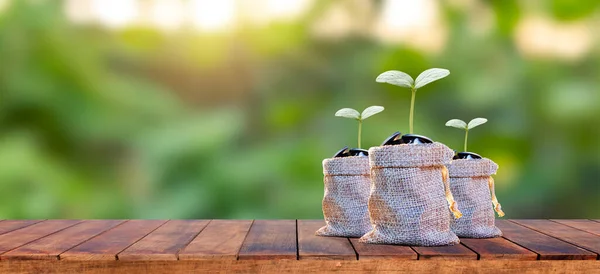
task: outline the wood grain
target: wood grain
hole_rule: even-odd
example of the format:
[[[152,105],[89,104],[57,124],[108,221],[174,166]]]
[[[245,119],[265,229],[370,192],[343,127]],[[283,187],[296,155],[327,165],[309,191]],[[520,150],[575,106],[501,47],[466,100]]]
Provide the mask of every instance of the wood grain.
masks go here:
[[[313,259],[314,260],[356,260],[357,256],[349,240],[343,237],[328,237],[316,236],[315,232],[326,224],[323,220],[298,220],[298,250],[299,260]]]
[[[0,235],[0,254],[2,254],[48,235],[50,235],[56,232],[81,222],[80,220],[48,220],[10,232]]]
[[[179,260],[189,260],[224,259],[235,260],[238,258],[238,254],[252,224],[252,220],[212,220],[204,230],[183,250],[179,254]]]
[[[358,260],[378,260],[385,259],[408,260],[415,260],[418,258],[418,254],[414,250],[407,246],[390,245],[370,244],[360,243],[358,238],[349,238],[355,250],[358,255]]]
[[[552,219],[551,221],[557,222],[562,224],[582,230],[591,233],[595,234],[600,236],[600,223],[589,220],[581,219],[572,219],[566,220]]]
[[[419,247],[415,246],[411,247],[419,254],[419,260],[478,260],[478,255],[461,244],[451,246],[427,247]]]
[[[296,224],[296,220],[255,220],[250,229],[243,243],[238,256],[240,260],[255,260],[278,259],[297,259]]]
[[[547,220],[511,220],[511,221],[559,239],[578,246],[598,254],[600,253],[600,236],[586,232],[561,224]]]
[[[474,239],[466,238],[461,238],[461,243],[478,254],[480,260],[537,260],[538,254],[530,251],[503,238]]]
[[[538,254],[538,258],[541,260],[595,260],[597,256],[596,254],[555,238],[539,232],[511,222],[506,220],[496,220],[496,226],[503,232],[503,237],[524,247]]]
[[[45,259],[58,260],[60,254],[89,239],[123,222],[123,220],[89,220],[72,226],[48,236],[41,238],[4,254],[0,258],[2,260],[34,260]]]
[[[59,255],[60,260],[93,260],[97,261],[112,260],[116,260],[117,254],[138,241],[148,234],[167,222],[166,220],[130,220],[91,239]]]
[[[171,220],[160,227],[117,255],[118,260],[128,261],[135,260],[177,260],[177,254],[182,249],[196,237],[206,226],[210,222],[207,220]]]
[[[44,220],[5,220],[1,222],[0,223],[0,235],[3,234],[22,228],[23,228],[40,222]]]

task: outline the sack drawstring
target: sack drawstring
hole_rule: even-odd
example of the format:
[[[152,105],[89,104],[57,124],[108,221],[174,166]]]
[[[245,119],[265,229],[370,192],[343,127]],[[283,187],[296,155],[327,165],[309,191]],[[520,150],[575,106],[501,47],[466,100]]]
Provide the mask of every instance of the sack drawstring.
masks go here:
[[[503,217],[505,215],[501,208],[501,206],[497,199],[496,195],[495,194],[494,179],[490,176],[488,180],[488,185],[491,192],[492,197],[492,201],[494,208],[494,209],[497,213],[499,217]]]
[[[447,202],[448,202],[450,211],[451,211],[456,219],[462,218],[462,214],[459,210],[456,203],[450,190],[449,181],[449,176],[448,169],[444,166],[442,166],[442,179],[444,184],[445,190],[445,194]]]

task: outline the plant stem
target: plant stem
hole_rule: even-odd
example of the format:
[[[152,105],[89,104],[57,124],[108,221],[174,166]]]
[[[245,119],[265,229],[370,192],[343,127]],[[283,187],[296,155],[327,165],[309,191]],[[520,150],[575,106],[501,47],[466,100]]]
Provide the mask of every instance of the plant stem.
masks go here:
[[[360,150],[361,146],[361,141],[362,125],[362,120],[358,120],[359,124],[358,131],[358,147]]]
[[[468,129],[466,129],[465,139],[464,144],[464,151],[467,152],[467,147],[468,133]]]
[[[416,93],[416,89],[413,88],[412,90],[411,103],[410,109],[409,124],[409,128],[410,134],[413,134],[413,120],[414,114],[413,116],[414,110],[414,106]]]

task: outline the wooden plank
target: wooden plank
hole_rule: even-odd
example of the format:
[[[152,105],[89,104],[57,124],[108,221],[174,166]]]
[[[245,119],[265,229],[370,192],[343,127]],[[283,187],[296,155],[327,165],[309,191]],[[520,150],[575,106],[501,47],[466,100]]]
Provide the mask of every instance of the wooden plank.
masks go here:
[[[177,260],[177,253],[195,238],[206,226],[210,222],[207,220],[171,220],[125,250],[117,255],[118,260]]]
[[[65,229],[48,236],[41,238],[4,254],[0,258],[2,260],[20,260],[45,259],[58,260],[60,254],[89,239],[97,235],[122,223],[124,220],[88,220]]]
[[[547,220],[511,220],[511,221],[522,225],[559,239],[578,246],[600,255],[600,236],[586,232],[561,224]]]
[[[250,229],[243,243],[238,256],[240,260],[290,259],[297,260],[296,220],[255,220]]]
[[[385,259],[408,260],[415,260],[418,258],[418,254],[414,250],[407,246],[392,245],[370,244],[360,243],[358,238],[349,238],[355,250],[358,255],[358,260],[378,260]]]
[[[574,228],[598,235],[600,235],[600,223],[589,220],[581,219],[576,219],[562,220],[552,219],[551,221],[557,222]]]
[[[22,228],[38,223],[44,221],[42,220],[5,220],[1,222],[0,223],[0,235],[3,234]]]
[[[461,243],[478,254],[480,260],[537,260],[538,254],[530,251],[503,238],[471,239],[473,238],[461,238]]]
[[[222,259],[236,260],[244,240],[252,224],[252,220],[212,220],[204,230],[183,250],[179,254],[179,260],[193,260]]]
[[[324,226],[325,222],[322,220],[298,220],[298,256],[299,260],[313,259],[318,260],[357,260],[357,255],[348,239],[343,237],[324,237],[315,235],[315,231]]]
[[[168,221],[165,220],[130,220],[87,241],[59,255],[60,260],[76,260],[80,261],[87,260],[104,261],[116,260],[117,254],[138,241]]]
[[[48,220],[20,229],[0,235],[0,255],[11,250],[19,247],[43,237],[51,234],[81,222],[80,220]]]
[[[478,260],[478,255],[461,244],[450,246],[427,247],[411,246],[419,255],[419,260]]]

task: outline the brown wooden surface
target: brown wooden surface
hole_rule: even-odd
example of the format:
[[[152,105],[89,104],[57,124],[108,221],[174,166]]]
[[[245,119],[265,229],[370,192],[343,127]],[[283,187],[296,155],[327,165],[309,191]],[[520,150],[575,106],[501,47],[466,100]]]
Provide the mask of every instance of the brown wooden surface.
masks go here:
[[[555,222],[548,220],[510,220],[512,221],[551,236],[573,244],[598,254],[600,254],[600,236]]]
[[[348,238],[340,237],[324,237],[316,236],[315,233],[318,229],[325,225],[325,222],[321,220],[298,220],[298,255],[300,260],[310,259],[327,260],[356,260],[357,256]]]
[[[19,260],[38,259],[45,259],[58,260],[60,254],[89,239],[122,223],[122,220],[89,220],[72,226],[48,236],[41,238],[4,254],[0,256],[0,260],[21,259]]]
[[[479,239],[471,239],[465,238],[461,239],[461,243],[478,254],[480,260],[536,260],[538,256],[536,253],[530,251],[503,238]]]
[[[588,251],[563,241],[520,225],[506,220],[496,220],[496,226],[503,232],[503,237],[524,247],[538,254],[538,259],[543,260],[595,260],[597,256],[595,253]]]
[[[240,250],[239,255],[239,260],[252,260],[275,259],[291,259],[295,260],[297,258],[296,227],[296,220],[255,220],[252,225]]]
[[[566,220],[552,219],[551,221],[557,222],[562,224],[582,230],[591,233],[598,235],[600,235],[600,223],[589,220],[581,219],[574,219]]]
[[[117,254],[141,239],[165,223],[167,220],[130,220],[73,248],[59,255],[60,260],[116,260]]]
[[[245,238],[252,224],[252,220],[213,220],[179,255],[179,260],[192,260],[223,259],[236,260],[240,249]]]
[[[462,239],[459,245],[443,247],[416,247],[360,244],[356,238],[330,237],[317,237],[313,233],[323,225],[324,221],[298,220],[259,220],[255,221],[221,220],[128,220],[90,220],[86,221],[68,220],[24,221],[5,220],[0,222],[0,231],[5,231],[0,237],[0,273],[22,272],[27,273],[109,273],[120,272],[131,273],[218,272],[241,272],[376,271],[393,271],[450,273],[461,272],[492,272],[497,271],[521,273],[568,272],[600,273],[600,262],[597,258],[600,245],[600,235],[593,233],[600,222],[589,220],[497,220],[497,225],[503,232],[503,238],[485,239]]]
[[[410,260],[415,260],[418,258],[418,254],[411,248],[407,246],[390,245],[386,245],[370,244],[360,243],[358,238],[349,238],[355,250],[358,255],[358,260],[372,260],[387,259]]]
[[[429,247],[412,247],[419,255],[419,260],[477,260],[478,258],[477,254],[467,248],[461,244],[451,246]]]
[[[130,260],[177,260],[177,253],[191,242],[202,230],[210,222],[207,220],[171,220],[160,227],[122,252],[117,255],[117,259],[125,261]]]
[[[9,232],[25,227],[26,227],[40,222],[44,220],[5,220],[1,222],[0,223],[0,235]]]
[[[0,255],[38,239],[52,234],[56,232],[81,222],[80,220],[48,220],[0,235]]]

